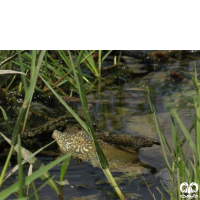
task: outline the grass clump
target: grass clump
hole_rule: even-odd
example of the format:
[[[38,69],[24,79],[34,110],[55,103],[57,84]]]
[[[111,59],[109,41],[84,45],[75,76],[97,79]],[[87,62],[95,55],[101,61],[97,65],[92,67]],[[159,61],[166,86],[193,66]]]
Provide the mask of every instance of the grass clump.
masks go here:
[[[1,108],[9,131],[12,134],[11,141],[6,139],[11,146],[8,156],[0,176],[0,186],[2,185],[8,166],[12,154],[14,150],[17,152],[18,167],[18,175],[19,179],[17,182],[0,192],[0,196],[2,200],[7,198],[16,191],[18,191],[18,197],[21,198],[28,199],[34,196],[38,200],[38,196],[34,182],[37,178],[41,178],[45,183],[43,184],[49,184],[51,188],[55,191],[59,198],[63,198],[62,190],[52,176],[48,171],[60,162],[65,160],[64,165],[67,166],[69,162],[71,153],[70,152],[45,166],[42,162],[35,158],[33,154],[25,149],[21,145],[21,135],[24,131],[26,127],[29,112],[33,96],[36,91],[43,93],[47,92],[56,97],[61,102],[68,112],[72,114],[75,119],[79,122],[92,138],[95,145],[98,157],[103,170],[107,178],[113,187],[120,199],[125,199],[125,198],[116,183],[109,170],[107,161],[96,138],[87,106],[85,83],[90,84],[91,77],[82,72],[80,65],[86,66],[97,79],[101,81],[101,63],[111,52],[110,50],[102,57],[102,51],[99,51],[98,63],[96,64],[92,55],[94,51],[76,51],[72,57],[71,51],[54,51],[59,58],[58,60],[52,57],[51,52],[43,51],[19,51],[9,52],[3,51],[2,54],[0,66],[9,70],[10,73],[20,74],[21,78],[18,80],[16,75],[12,77],[4,72],[5,79],[0,79],[1,86],[7,89],[16,90],[24,95],[24,100],[13,131],[11,131],[8,123],[6,114],[3,108]],[[75,90],[79,95],[83,107],[85,111],[86,121],[88,123],[83,122],[79,116],[74,111],[62,98],[60,95],[68,96],[65,91],[65,84],[71,89],[70,94]],[[36,171],[25,177],[23,175],[23,165],[26,161],[35,167]],[[25,185],[32,185],[34,192],[31,196],[26,196],[23,189]],[[67,168],[62,165],[61,172],[60,183],[63,183],[65,172]],[[62,58],[63,64],[58,61]],[[0,133],[5,139],[4,134]],[[13,68],[16,70],[11,72]]]
[[[195,111],[195,118],[192,122],[188,131],[185,125],[181,119],[179,112],[176,108],[170,108],[171,125],[171,129],[173,142],[173,147],[171,147],[167,139],[160,129],[159,122],[156,109],[152,102],[151,103],[150,94],[148,88],[147,89],[150,107],[153,113],[156,126],[159,137],[161,144],[162,151],[166,164],[171,180],[170,187],[167,188],[165,184],[163,186],[170,196],[172,200],[179,199],[183,197],[189,197],[193,195],[199,196],[199,192],[197,192],[194,182],[200,187],[200,93],[199,86],[196,69],[195,68],[194,79],[193,77],[194,88],[197,94],[193,104]],[[186,188],[192,186],[193,193],[187,193]],[[194,137],[193,139],[191,132],[194,131]],[[183,190],[186,193],[182,193]],[[161,194],[164,198],[162,192]]]

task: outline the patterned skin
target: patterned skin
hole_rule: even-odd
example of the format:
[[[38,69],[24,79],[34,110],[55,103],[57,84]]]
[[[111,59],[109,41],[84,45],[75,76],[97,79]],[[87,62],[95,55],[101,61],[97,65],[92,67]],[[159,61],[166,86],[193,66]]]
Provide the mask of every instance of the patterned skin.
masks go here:
[[[84,161],[92,161],[97,160],[95,147],[91,138],[86,132],[87,131],[80,131],[76,133],[63,133],[57,130],[56,129],[53,133],[52,138],[55,139],[60,149],[63,153],[67,153],[71,149],[73,153],[72,156],[78,158]],[[108,160],[109,161],[113,161],[117,162],[117,161],[125,163],[134,163],[138,161],[138,157],[137,153],[131,153],[127,151],[118,148],[100,140],[98,140],[101,147],[104,153]]]

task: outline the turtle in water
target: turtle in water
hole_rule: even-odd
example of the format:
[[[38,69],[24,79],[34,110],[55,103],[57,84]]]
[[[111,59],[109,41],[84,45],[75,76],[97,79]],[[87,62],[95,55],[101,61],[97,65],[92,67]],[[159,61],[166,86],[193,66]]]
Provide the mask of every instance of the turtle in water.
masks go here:
[[[96,155],[96,150],[91,137],[87,134],[87,132],[83,130],[76,133],[63,133],[57,130],[55,130],[52,135],[52,138],[55,139],[60,149],[63,153],[67,153],[70,150],[72,150],[72,156],[76,158],[80,159],[83,161],[89,162],[94,166],[99,166],[98,161]],[[119,163],[117,164],[124,163],[139,163],[143,166],[154,170],[156,169],[152,167],[144,163],[143,163],[139,160],[137,151],[132,150],[131,152],[130,152],[107,143],[102,140],[98,139],[98,141],[109,163]]]

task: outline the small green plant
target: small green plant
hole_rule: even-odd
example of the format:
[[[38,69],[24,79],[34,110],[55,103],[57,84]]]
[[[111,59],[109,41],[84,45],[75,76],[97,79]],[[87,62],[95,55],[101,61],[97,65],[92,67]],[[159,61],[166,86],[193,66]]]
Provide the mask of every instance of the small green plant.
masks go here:
[[[32,65],[30,69],[31,71],[30,81],[30,85],[28,87],[24,74],[21,75],[22,77],[23,86],[25,94],[24,101],[21,108],[19,115],[14,128],[11,141],[7,140],[11,147],[6,161],[0,176],[0,185],[1,187],[6,172],[7,170],[9,161],[14,150],[18,152],[18,172],[19,180],[14,184],[0,192],[0,195],[2,200],[6,198],[16,191],[19,191],[19,196],[20,198],[24,197],[23,186],[29,184],[33,184],[33,181],[39,177],[52,187],[59,196],[60,192],[56,183],[48,172],[49,168],[50,169],[58,163],[64,160],[71,155],[70,153],[60,158],[54,162],[51,162],[49,165],[45,166],[38,160],[34,157],[33,157],[32,153],[21,147],[21,142],[20,136],[23,132],[25,128],[29,109],[32,99],[33,94],[35,90],[36,83],[43,60],[46,51],[41,51],[38,57],[37,66],[36,63],[36,53],[34,50],[33,52],[31,60]],[[25,178],[23,176],[22,157],[35,167],[36,171],[30,175]],[[19,60],[22,73],[25,71],[24,65],[21,59],[21,52],[18,51]],[[5,120],[8,120],[5,111],[1,108],[4,115]],[[5,136],[1,133],[2,137]],[[7,122],[7,127],[9,126]],[[7,129],[10,130],[10,128]]]

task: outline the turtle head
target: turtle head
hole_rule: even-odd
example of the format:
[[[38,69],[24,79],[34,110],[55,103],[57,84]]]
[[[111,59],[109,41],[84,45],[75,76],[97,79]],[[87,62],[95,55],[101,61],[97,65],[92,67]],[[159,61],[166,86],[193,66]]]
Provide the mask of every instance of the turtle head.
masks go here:
[[[74,155],[77,157],[82,158],[82,157],[85,158],[95,155],[95,148],[92,141],[91,137],[84,131],[80,131],[76,133],[63,133],[57,130],[55,130],[52,135],[52,138],[56,140],[57,144],[58,144],[60,149],[63,153],[67,153],[70,150],[72,150]]]

